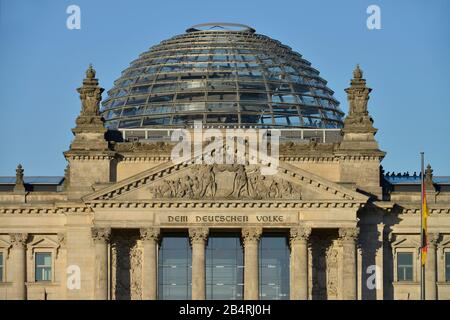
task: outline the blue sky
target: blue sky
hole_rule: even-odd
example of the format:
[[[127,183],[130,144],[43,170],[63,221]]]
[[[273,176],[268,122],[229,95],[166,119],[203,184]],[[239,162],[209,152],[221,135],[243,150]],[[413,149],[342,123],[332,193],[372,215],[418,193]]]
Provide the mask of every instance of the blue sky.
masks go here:
[[[343,110],[348,111],[344,88],[348,87],[354,65],[359,62],[373,91],[368,105],[378,130],[377,138],[387,155],[382,164],[386,171],[419,171],[419,151],[426,151],[426,161],[431,163],[436,175],[450,175],[450,0],[423,1],[415,0],[384,1],[380,0],[306,1],[229,0],[225,1],[138,1],[74,0],[70,1],[0,0],[0,175],[13,175],[17,164],[22,162],[26,175],[62,175],[66,164],[62,152],[67,150],[72,139],[71,129],[80,110],[80,102],[75,89],[80,85],[88,64],[93,63],[102,86],[108,89],[133,59],[153,45],[176,34],[183,33],[186,28],[195,24],[214,21],[243,23],[254,27],[258,32],[279,40],[300,53],[318,69],[335,92]],[[81,30],[66,29],[67,8],[71,3],[81,7]],[[381,30],[370,30],[366,28],[367,8],[372,3],[381,8]]]

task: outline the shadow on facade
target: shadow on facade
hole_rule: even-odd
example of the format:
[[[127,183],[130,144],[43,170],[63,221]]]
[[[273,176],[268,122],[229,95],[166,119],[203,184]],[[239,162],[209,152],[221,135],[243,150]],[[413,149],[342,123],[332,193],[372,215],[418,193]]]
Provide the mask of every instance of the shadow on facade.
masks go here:
[[[112,285],[111,292],[113,300],[131,300],[140,288],[136,288],[135,284],[140,280],[135,278],[136,262],[132,259],[137,256],[135,251],[138,249],[138,241],[139,237],[138,230],[112,230],[111,247],[111,281]],[[140,268],[140,263],[137,264]]]
[[[337,259],[338,255],[337,249],[335,248],[334,241],[338,236],[337,230],[319,229],[313,229],[311,236],[310,246],[309,250],[310,250],[311,263],[309,267],[311,271],[310,286],[311,289],[310,294],[312,300],[316,300],[337,299],[338,289],[338,263]]]

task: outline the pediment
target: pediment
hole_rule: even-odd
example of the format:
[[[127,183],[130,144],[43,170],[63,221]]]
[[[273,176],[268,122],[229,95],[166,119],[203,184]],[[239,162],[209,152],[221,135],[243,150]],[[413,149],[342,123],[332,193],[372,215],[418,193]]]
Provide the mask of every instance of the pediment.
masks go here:
[[[344,200],[360,202],[366,202],[369,197],[284,162],[280,162],[276,175],[262,175],[260,164],[248,165],[232,164],[234,165],[218,164],[207,165],[190,162],[175,164],[171,162],[165,163],[97,191],[83,198],[85,202],[101,200],[134,201],[173,200],[207,200],[216,199],[245,201],[246,200],[297,200],[301,201],[310,200]]]
[[[49,237],[45,236],[33,236],[32,240],[28,243],[28,246],[31,247],[51,248],[54,248],[59,246],[59,243],[53,239]]]
[[[420,241],[417,240],[420,239],[415,236],[417,235],[409,235],[397,234],[394,241],[392,243],[392,247],[397,248],[414,248],[420,246]]]

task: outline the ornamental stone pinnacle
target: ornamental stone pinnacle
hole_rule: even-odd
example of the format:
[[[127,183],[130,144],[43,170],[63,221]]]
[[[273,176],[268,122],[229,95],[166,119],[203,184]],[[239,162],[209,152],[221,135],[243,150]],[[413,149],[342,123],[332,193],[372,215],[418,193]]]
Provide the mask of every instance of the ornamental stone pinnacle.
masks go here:
[[[384,156],[384,152],[380,151],[378,144],[374,137],[377,131],[377,129],[373,127],[373,120],[368,111],[368,101],[370,97],[369,95],[372,90],[366,86],[366,81],[363,77],[363,72],[358,64],[353,72],[353,79],[351,79],[349,88],[345,89],[349,104],[349,110],[348,115],[344,121],[344,126],[342,130],[343,138],[339,148],[341,150],[362,152],[366,153],[368,152],[373,153],[374,151],[381,156]]]
[[[93,69],[92,63],[90,63],[88,68],[86,72],[86,78],[89,79],[95,79],[96,72],[95,69]]]
[[[83,81],[83,86],[77,89],[80,94],[80,99],[82,103],[82,108],[81,115],[99,115],[99,107],[101,99],[101,95],[104,90],[103,88],[99,87],[98,79],[95,78],[96,72],[90,64],[86,72],[86,77]]]
[[[353,72],[354,79],[362,79],[363,73],[361,69],[360,68],[359,64],[358,63],[354,71]]]
[[[82,105],[80,114],[76,120],[76,127],[72,131],[75,136],[75,138],[71,145],[71,150],[104,150],[108,149],[108,144],[104,136],[107,130],[104,125],[104,121],[100,114],[99,107],[104,89],[99,86],[98,79],[95,78],[96,72],[90,64],[86,72],[86,77],[83,81],[83,85],[79,88],[77,90],[80,95],[81,105]]]
[[[16,169],[16,180],[14,188],[14,193],[25,193],[24,176],[24,171],[21,164],[19,164]]]
[[[363,73],[358,64],[356,68],[353,72],[353,77],[350,88],[345,89],[348,98],[349,104],[349,115],[357,115],[361,116],[364,115],[368,115],[368,111],[367,106],[369,98],[369,95],[372,89],[366,86],[366,80],[362,78]],[[370,117],[363,120],[370,120],[370,124],[372,123],[372,119]]]

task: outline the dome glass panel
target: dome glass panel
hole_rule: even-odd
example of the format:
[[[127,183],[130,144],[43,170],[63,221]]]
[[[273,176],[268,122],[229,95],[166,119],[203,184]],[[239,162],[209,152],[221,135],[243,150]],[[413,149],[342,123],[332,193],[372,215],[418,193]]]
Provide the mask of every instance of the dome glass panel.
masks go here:
[[[225,127],[230,126],[272,128],[341,128],[343,113],[339,107],[339,103],[333,96],[333,91],[326,86],[327,82],[319,76],[319,72],[297,52],[275,40],[260,34],[256,34],[254,29],[242,25],[226,24],[205,24],[192,27],[185,33],[164,41],[141,54],[122,74],[114,83],[114,87],[108,91],[108,96],[102,104],[101,112],[106,121],[106,126],[111,129],[125,128],[188,127],[198,120],[209,126]]]

